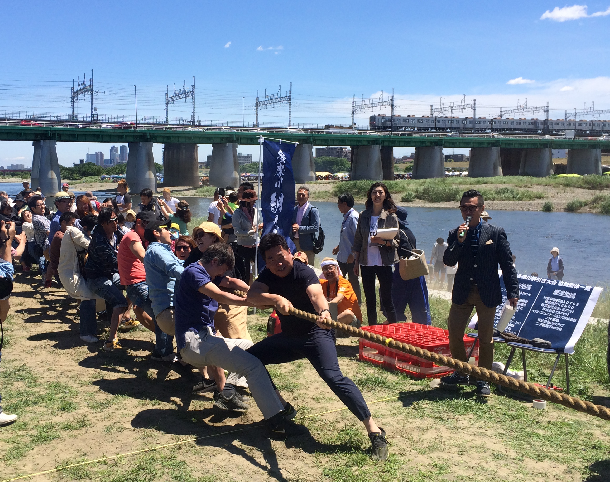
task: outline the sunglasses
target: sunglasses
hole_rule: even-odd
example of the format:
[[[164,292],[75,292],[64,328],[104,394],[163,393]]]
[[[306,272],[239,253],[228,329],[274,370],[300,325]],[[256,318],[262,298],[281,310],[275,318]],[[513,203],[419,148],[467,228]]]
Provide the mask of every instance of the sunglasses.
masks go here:
[[[207,233],[203,231],[199,231],[194,237],[195,241],[196,240],[203,238]]]
[[[464,212],[472,212],[476,211],[479,207],[478,205],[474,206],[460,206],[459,209]]]
[[[191,249],[191,247],[187,245],[183,246],[177,246],[175,247],[175,251],[190,251]]]

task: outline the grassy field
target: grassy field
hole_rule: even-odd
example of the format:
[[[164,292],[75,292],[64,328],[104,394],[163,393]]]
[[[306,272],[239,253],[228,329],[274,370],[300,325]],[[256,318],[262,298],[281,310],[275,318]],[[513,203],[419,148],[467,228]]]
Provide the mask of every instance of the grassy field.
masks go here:
[[[75,481],[249,481],[268,480],[313,481],[601,481],[610,480],[608,422],[551,404],[545,411],[533,410],[527,398],[497,393],[486,403],[478,403],[471,387],[455,392],[431,388],[429,380],[419,380],[357,361],[358,340],[339,338],[337,348],[342,369],[362,391],[378,423],[387,430],[391,457],[384,463],[373,462],[367,452],[369,444],[363,428],[328,389],[305,360],[269,368],[270,374],[286,399],[299,409],[298,419],[312,434],[284,442],[268,441],[258,426],[261,414],[255,408],[243,416],[229,417],[212,409],[209,396],[194,396],[189,392],[197,377],[189,370],[152,361],[148,357],[153,334],[141,328],[120,336],[125,350],[109,354],[79,344],[76,305],[56,289],[34,294],[18,283],[12,299],[13,313],[5,324],[5,343],[0,378],[4,410],[21,416],[15,424],[0,429],[0,480],[53,469],[29,480]],[[589,324],[570,359],[572,393],[595,403],[610,405],[610,389],[605,363],[607,323]],[[529,380],[545,383],[554,358],[528,353]],[[265,336],[267,311],[249,315],[249,330],[255,342]],[[433,324],[445,327],[450,302],[439,298],[431,298]],[[553,383],[566,386],[561,361]],[[495,360],[506,360],[506,347],[497,346]],[[607,314],[610,304],[604,297],[597,314]]]

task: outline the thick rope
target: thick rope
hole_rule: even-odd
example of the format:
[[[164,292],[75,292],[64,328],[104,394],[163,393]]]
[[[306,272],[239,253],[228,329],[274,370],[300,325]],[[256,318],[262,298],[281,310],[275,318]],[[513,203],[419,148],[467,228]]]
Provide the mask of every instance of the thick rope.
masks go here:
[[[440,366],[447,366],[463,374],[469,375],[477,379],[505,387],[528,394],[538,399],[542,399],[568,407],[606,420],[610,420],[610,409],[554,390],[549,390],[536,384],[522,381],[479,367],[448,357],[402,342],[331,320],[325,320],[324,324],[330,328],[337,329],[348,333],[352,336],[356,336],[435,363]],[[316,323],[318,316],[292,307],[288,314]],[[246,292],[235,291],[238,296],[246,297]]]

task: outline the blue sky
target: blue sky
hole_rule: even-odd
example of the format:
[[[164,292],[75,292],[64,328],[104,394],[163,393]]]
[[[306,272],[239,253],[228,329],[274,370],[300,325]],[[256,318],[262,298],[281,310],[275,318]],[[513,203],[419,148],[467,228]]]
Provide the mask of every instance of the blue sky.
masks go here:
[[[527,99],[529,106],[551,104],[551,118],[562,118],[565,109],[589,107],[594,100],[597,109],[610,109],[610,41],[610,1],[575,4],[539,1],[366,2],[362,1],[306,2],[160,2],[110,1],[4,2],[0,19],[3,43],[0,55],[0,112],[68,114],[71,80],[94,72],[95,87],[101,91],[95,101],[99,113],[135,119],[134,83],[138,91],[138,117],[164,117],[164,97],[166,85],[179,87],[196,77],[197,117],[205,122],[253,123],[256,92],[276,92],[280,83],[284,92],[293,81],[292,124],[350,124],[352,96],[370,98],[395,89],[398,114],[426,114],[431,104],[459,102],[465,93],[467,102],[477,99],[477,116],[497,116],[500,107],[513,108]],[[108,158],[109,145],[63,144],[57,146],[61,164],[70,165],[90,151],[102,150]],[[31,144],[2,142],[0,146],[0,165],[31,161]],[[288,107],[281,106],[259,112],[262,125],[288,125]],[[190,117],[191,102],[170,106],[170,119]],[[357,125],[365,126],[370,110],[357,115]],[[88,114],[89,102],[79,103],[78,114]],[[200,146],[200,157],[211,153],[211,146]],[[154,148],[156,161],[161,162],[161,145]],[[257,148],[243,147],[240,151],[258,153]]]

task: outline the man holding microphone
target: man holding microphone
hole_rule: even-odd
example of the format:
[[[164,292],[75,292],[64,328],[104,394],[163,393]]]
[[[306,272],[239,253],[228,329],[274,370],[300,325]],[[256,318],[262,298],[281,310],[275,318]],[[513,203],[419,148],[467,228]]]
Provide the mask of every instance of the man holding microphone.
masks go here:
[[[458,265],[452,292],[452,302],[448,320],[449,340],[452,357],[465,362],[468,360],[462,339],[474,306],[478,316],[479,366],[491,370],[493,361],[493,332],[496,307],[502,302],[498,265],[502,271],[508,299],[511,306],[516,307],[519,295],[519,288],[517,274],[512,262],[512,254],[504,229],[482,222],[481,215],[485,208],[482,194],[474,189],[463,193],[460,203],[461,214],[465,222],[450,232],[447,240],[448,246],[443,257],[444,265],[451,266]],[[442,387],[452,387],[469,383],[469,377],[454,371],[453,375],[441,378]],[[476,384],[478,397],[490,397],[490,388],[488,382],[478,380]]]

